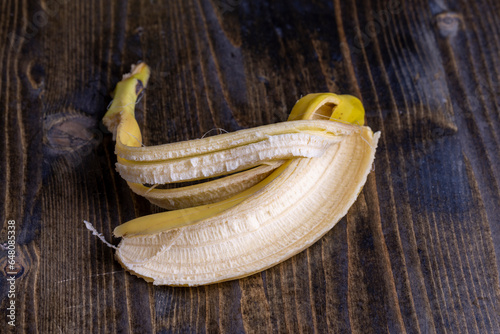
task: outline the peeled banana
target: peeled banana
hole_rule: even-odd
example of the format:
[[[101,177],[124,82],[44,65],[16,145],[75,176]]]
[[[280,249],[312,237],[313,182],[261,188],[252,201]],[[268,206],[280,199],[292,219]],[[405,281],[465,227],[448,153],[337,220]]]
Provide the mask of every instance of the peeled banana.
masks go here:
[[[364,110],[360,101],[351,96],[326,93],[308,95],[298,101],[290,114],[289,121],[190,141],[147,147],[143,146],[141,133],[134,114],[136,100],[146,86],[150,73],[148,66],[141,62],[117,85],[111,106],[102,121],[116,138],[117,170],[134,192],[145,197],[153,203],[172,210],[135,219],[118,226],[114,231],[115,236],[122,238],[116,250],[116,259],[130,272],[156,284],[191,286],[208,284],[243,277],[261,271],[287,259],[311,245],[335,225],[347,212],[356,199],[364,184],[373,164],[379,134],[364,125]],[[195,180],[200,183],[180,188],[157,189],[160,184]],[[214,180],[206,180],[213,177],[220,177]]]

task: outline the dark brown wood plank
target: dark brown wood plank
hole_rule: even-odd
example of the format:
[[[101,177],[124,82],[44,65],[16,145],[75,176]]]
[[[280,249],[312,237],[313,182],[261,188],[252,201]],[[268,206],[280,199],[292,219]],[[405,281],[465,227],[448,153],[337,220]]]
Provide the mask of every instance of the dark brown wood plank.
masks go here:
[[[402,1],[398,0],[270,1],[191,0],[187,1],[134,0],[124,1],[19,1],[7,0],[0,2],[0,176],[0,243],[6,249],[8,220],[16,221],[16,328],[7,325],[8,287],[7,250],[0,250],[0,308],[3,327],[17,332],[114,333],[371,333],[495,333],[500,331],[500,224],[500,109],[500,3],[493,0]],[[132,218],[161,210],[132,194],[114,170],[114,144],[100,121],[111,99],[108,93],[137,60],[146,61],[153,69],[150,85],[136,109],[146,145],[198,138],[216,127],[231,131],[285,120],[296,100],[307,93],[327,91],[357,95],[365,104],[367,125],[382,132],[373,173],[348,215],[311,248],[262,273],[236,281],[195,288],[157,287],[125,272],[113,258],[113,252],[85,229],[82,220],[89,220],[111,242],[113,227]]]
[[[0,202],[1,246],[7,246],[7,232],[9,220],[13,220],[15,229],[15,260],[14,271],[8,264],[7,249],[0,254],[0,262],[2,270],[2,281],[0,285],[0,308],[2,312],[2,327],[8,330],[13,327],[9,326],[6,307],[15,301],[16,313],[16,324],[20,330],[36,330],[38,321],[37,306],[39,294],[35,288],[39,281],[40,251],[39,237],[40,233],[41,204],[38,196],[42,175],[41,163],[42,159],[42,128],[41,123],[42,111],[40,103],[43,83],[43,77],[36,59],[40,54],[40,42],[34,39],[22,43],[17,36],[26,26],[27,15],[33,6],[23,2],[5,1],[1,4],[1,20],[0,37],[3,41],[0,49],[1,65],[0,104],[1,116],[0,124],[2,131],[0,142],[1,157]],[[6,279],[15,276],[15,290],[10,290],[11,285]],[[31,297],[23,291],[31,291]],[[11,276],[10,272],[18,273]]]

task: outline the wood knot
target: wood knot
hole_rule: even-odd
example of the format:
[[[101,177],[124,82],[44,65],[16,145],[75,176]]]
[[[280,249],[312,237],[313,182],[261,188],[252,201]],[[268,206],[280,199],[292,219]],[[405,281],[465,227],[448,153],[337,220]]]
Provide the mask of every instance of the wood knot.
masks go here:
[[[462,21],[462,15],[454,12],[444,12],[435,16],[436,25],[440,35],[445,38],[455,36],[459,29]]]
[[[61,114],[51,115],[44,120],[44,138],[43,136],[44,152],[49,156],[62,156],[66,160],[68,164],[75,167],[81,164],[87,156],[91,154],[94,150],[102,141],[105,132],[98,127],[95,120],[89,117],[79,114],[73,114],[59,113]]]
[[[103,136],[102,132],[95,126],[96,122],[91,118],[80,115],[56,114],[48,117],[44,123],[44,144],[53,150],[63,153],[69,153],[77,151],[89,146],[93,147],[98,144],[99,144]]]
[[[4,272],[4,275],[8,277],[13,276],[17,279],[18,278],[23,275],[24,271],[24,266],[18,262],[17,263],[18,259],[16,257],[16,262],[12,264],[9,264],[8,261],[4,264],[3,268]]]
[[[45,74],[45,69],[42,65],[32,61],[29,62],[27,72],[26,70],[27,77],[33,89],[38,89],[44,84],[45,80],[46,72]]]

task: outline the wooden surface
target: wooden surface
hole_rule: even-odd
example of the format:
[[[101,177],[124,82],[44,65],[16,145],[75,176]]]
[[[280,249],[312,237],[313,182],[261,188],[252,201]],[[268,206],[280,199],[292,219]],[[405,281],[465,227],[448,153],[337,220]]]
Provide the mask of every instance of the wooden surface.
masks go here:
[[[63,0],[1,0],[0,5],[0,205],[1,241],[6,248],[8,219],[16,222],[16,328],[7,325],[8,288],[7,251],[1,251],[0,310],[0,332],[61,333],[384,333],[500,333],[500,186],[500,2],[493,0],[333,0],[327,1],[199,0],[143,1]],[[113,252],[87,231],[82,221],[89,220],[112,242],[112,228],[125,221],[160,210],[131,193],[114,169],[114,143],[99,123],[110,101],[109,93],[134,62],[145,60],[153,69],[151,84],[136,108],[146,145],[198,138],[215,127],[231,131],[285,120],[296,100],[306,93],[328,91],[353,94],[364,100],[369,126],[382,132],[373,173],[347,217],[312,247],[280,265],[245,279],[197,288],[155,287],[125,272],[113,258]]]

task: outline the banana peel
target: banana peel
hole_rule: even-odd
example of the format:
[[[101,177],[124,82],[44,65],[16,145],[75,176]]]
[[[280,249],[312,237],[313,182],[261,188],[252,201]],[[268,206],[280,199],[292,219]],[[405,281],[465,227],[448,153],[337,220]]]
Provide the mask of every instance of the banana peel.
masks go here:
[[[214,283],[248,276],[280,263],[308,247],[330,230],[347,212],[356,199],[364,184],[373,164],[379,134],[364,126],[364,110],[360,101],[352,96],[327,93],[310,94],[299,100],[292,110],[287,122],[279,123],[196,140],[149,147],[143,146],[141,133],[134,116],[136,98],[146,86],[150,72],[148,67],[142,63],[132,69],[117,86],[113,103],[103,119],[116,140],[117,168],[134,192],[143,195],[152,202],[174,210],[137,218],[116,227],[113,235],[122,238],[116,250],[116,258],[128,271],[158,285],[194,286]],[[203,180],[216,176],[223,176],[219,179],[174,189],[155,189],[142,183],[156,184],[189,180]]]
[[[147,199],[153,204],[165,209],[172,210],[180,209],[214,203],[231,197],[257,184],[285,162],[284,160],[278,160],[269,162],[242,172],[229,175],[223,178],[207,181],[202,185],[197,184],[176,188],[159,189],[152,187],[147,187],[142,184],[129,182],[128,185],[133,192]]]

